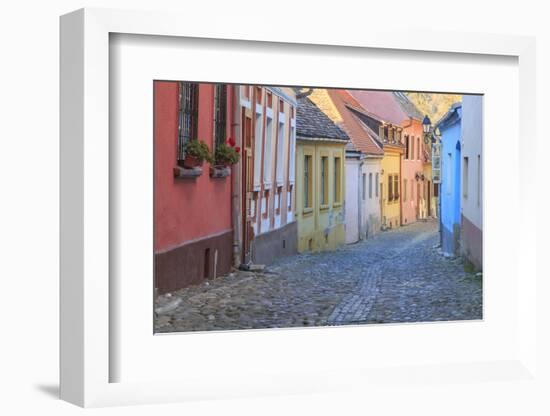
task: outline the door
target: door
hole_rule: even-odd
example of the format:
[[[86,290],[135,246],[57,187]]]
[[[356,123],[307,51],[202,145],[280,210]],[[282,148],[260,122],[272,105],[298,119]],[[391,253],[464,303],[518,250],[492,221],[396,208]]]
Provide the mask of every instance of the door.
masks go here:
[[[431,217],[432,213],[431,212],[431,181],[428,181],[427,184],[427,212],[428,217]]]
[[[421,191],[421,186],[419,182],[417,183],[416,198],[416,218],[419,219],[420,217],[420,209]]]
[[[252,118],[246,114],[246,109],[242,107],[242,116],[243,136],[242,141],[243,145],[242,158],[243,156],[242,182],[244,185],[243,193],[242,210],[243,216],[242,220],[243,228],[243,237],[242,264],[251,264],[251,243],[254,237],[253,227],[252,226],[255,215],[256,208],[253,198],[253,177],[254,167],[253,163],[254,157],[254,153],[252,135]]]

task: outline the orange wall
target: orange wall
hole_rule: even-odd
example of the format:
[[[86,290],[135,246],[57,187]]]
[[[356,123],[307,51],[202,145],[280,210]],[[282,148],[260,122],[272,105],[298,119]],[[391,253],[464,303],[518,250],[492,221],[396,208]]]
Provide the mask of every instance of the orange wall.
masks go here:
[[[417,184],[420,183],[421,194],[420,197],[422,197],[423,182],[415,179],[415,172],[423,172],[423,130],[421,122],[413,119],[411,127],[409,121],[402,123],[402,126],[409,126],[404,128],[402,133],[403,143],[405,143],[404,135],[408,135],[412,140],[413,136],[415,141],[414,148],[414,156],[412,160],[405,159],[405,154],[403,154],[401,159],[402,167],[401,191],[402,209],[402,223],[407,224],[416,221],[417,195]],[[407,179],[407,201],[404,200],[404,180]],[[417,157],[418,152],[417,145],[417,138],[419,138],[420,144],[420,158]],[[413,184],[414,194],[411,189],[411,182]]]
[[[154,198],[155,220],[155,252],[163,251],[181,245],[186,242],[217,234],[231,229],[231,177],[212,179],[209,175],[209,164],[204,162],[202,175],[195,179],[174,179],[173,169],[176,165],[177,159],[178,113],[178,86],[177,82],[154,81],[154,105],[155,193]],[[205,141],[212,150],[213,136],[213,102],[214,92],[213,85],[200,83],[199,93],[198,138]],[[233,100],[232,87],[228,86],[227,137],[230,137],[231,109]]]

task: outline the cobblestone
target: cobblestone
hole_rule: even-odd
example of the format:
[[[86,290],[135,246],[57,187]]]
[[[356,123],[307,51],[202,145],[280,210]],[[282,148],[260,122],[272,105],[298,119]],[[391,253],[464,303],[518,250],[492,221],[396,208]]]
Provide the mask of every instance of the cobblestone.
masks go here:
[[[186,288],[171,294],[181,300],[177,308],[155,320],[155,332],[171,332],[336,325],[374,323],[418,322],[475,319],[482,319],[482,284],[479,276],[465,272],[460,259],[446,259],[437,252],[438,237],[437,222],[420,222],[382,233],[371,239],[347,246],[332,252],[300,254],[280,259],[262,271],[238,271],[194,287]]]

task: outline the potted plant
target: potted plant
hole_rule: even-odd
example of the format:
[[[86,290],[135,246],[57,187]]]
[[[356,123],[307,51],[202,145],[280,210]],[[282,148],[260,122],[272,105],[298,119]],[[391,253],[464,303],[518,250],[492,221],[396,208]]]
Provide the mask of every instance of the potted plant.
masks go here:
[[[206,161],[212,164],[212,155],[207,144],[203,141],[194,139],[186,142],[184,148],[185,157],[183,161],[183,167],[191,169],[197,167],[202,166],[203,162]]]
[[[235,146],[235,142],[233,138],[229,138],[226,143],[222,143],[216,146],[214,158],[214,166],[220,166],[227,167],[234,164],[238,163],[240,156],[240,148]]]

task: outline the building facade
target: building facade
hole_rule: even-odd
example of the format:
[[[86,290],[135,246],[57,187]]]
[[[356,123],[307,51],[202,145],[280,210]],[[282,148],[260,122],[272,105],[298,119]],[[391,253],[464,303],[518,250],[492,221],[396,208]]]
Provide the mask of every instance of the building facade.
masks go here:
[[[380,178],[381,162],[383,155],[383,146],[377,134],[361,120],[359,116],[366,116],[359,104],[346,90],[332,89],[313,89],[308,97],[331,121],[343,130],[350,139],[346,146],[345,171],[346,184],[345,195],[345,219],[346,243],[350,244],[374,235],[380,230],[380,207],[378,185]]]
[[[234,205],[238,213],[234,220],[236,231],[235,238],[236,262],[246,266],[252,264],[269,264],[276,258],[295,253],[297,249],[297,226],[295,214],[296,112],[296,98],[294,89],[243,85],[238,88],[237,118],[240,122],[239,131],[239,141],[242,147],[242,160],[237,174],[241,181],[233,185],[239,200]]]
[[[461,165],[462,161],[461,150],[461,142],[462,134],[461,130],[462,106],[460,103],[455,103],[436,125],[439,129],[441,133],[441,150],[440,154],[441,162],[440,209],[441,247],[444,253],[455,256],[460,254],[461,220]]]
[[[461,221],[462,225],[461,246],[462,254],[473,266],[476,271],[482,271],[483,235],[482,231],[483,217],[483,186],[482,163],[482,149],[483,131],[482,127],[483,113],[483,97],[478,95],[464,95],[462,101],[462,189],[461,196],[462,216]]]
[[[186,168],[182,164],[189,155],[185,153],[185,144],[193,140],[204,141],[212,151],[232,135],[232,121],[234,88],[228,85],[154,81],[154,193],[154,221],[155,285],[159,293],[170,292],[229,272],[232,265],[233,239],[233,229],[231,215],[231,173],[229,169],[220,174],[205,162],[202,167]]]
[[[296,215],[298,226],[298,252],[332,250],[345,243],[345,189],[346,184],[345,175],[345,146],[349,140],[347,134],[333,123],[331,119],[316,106],[309,96],[315,92],[311,89],[307,89],[298,92],[297,99],[298,104],[297,111],[296,194]]]
[[[433,194],[433,186],[431,177],[427,176],[429,170],[423,170],[426,159],[426,146],[424,142],[422,122],[423,116],[403,92],[368,91],[352,91],[351,93],[368,113],[380,121],[379,130],[379,136],[384,143],[385,156],[382,162],[385,175],[382,185],[384,189],[382,209],[385,227],[392,228],[396,226],[405,225],[429,217],[429,209],[428,195]],[[397,168],[398,158],[400,166]]]

